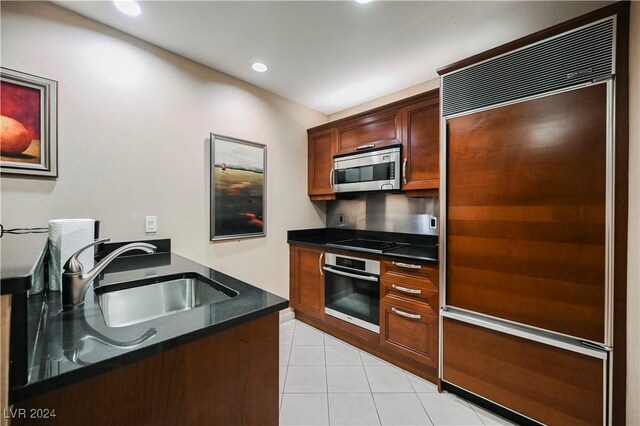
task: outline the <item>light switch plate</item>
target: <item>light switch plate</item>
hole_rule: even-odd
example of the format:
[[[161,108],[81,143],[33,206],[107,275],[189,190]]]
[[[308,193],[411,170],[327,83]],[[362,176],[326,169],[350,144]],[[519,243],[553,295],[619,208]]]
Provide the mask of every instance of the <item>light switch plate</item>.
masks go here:
[[[157,216],[146,216],[145,219],[145,232],[148,233],[153,233],[157,232]]]

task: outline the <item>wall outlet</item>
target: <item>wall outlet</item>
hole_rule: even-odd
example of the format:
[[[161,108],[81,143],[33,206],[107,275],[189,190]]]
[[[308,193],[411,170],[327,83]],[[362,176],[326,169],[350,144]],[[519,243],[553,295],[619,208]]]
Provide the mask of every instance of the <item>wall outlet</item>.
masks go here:
[[[156,233],[157,231],[157,216],[146,216],[145,219],[145,232],[148,233]]]
[[[341,224],[342,226],[345,222],[345,219],[343,214],[339,214],[339,218],[338,218],[340,226]]]
[[[430,222],[429,225],[430,229],[437,229],[437,217],[433,216],[430,218]]]

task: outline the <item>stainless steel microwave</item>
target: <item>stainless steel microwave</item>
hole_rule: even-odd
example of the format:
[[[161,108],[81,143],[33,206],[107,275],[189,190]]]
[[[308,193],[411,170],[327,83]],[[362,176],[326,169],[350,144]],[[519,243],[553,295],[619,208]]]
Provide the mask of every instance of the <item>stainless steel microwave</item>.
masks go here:
[[[401,159],[400,146],[393,146],[362,152],[345,154],[334,156],[334,166],[330,179],[335,193],[366,191],[377,191],[400,190]]]

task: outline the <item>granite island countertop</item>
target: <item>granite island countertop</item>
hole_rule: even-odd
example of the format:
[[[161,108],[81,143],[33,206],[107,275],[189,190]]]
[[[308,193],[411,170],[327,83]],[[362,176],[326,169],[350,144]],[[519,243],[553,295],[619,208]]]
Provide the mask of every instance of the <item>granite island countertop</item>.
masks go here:
[[[106,324],[95,292],[91,288],[87,291],[83,308],[72,312],[62,312],[60,292],[49,292],[29,297],[27,303],[27,321],[28,359],[25,384],[12,386],[10,396],[12,404],[46,392],[96,375],[167,350],[202,337],[227,329],[265,315],[276,312],[289,306],[287,300],[217,271],[173,253],[158,253],[151,255],[139,255],[118,258],[109,265],[93,285],[107,285],[142,280],[153,280],[164,276],[188,273],[195,273],[214,281],[239,294],[234,298],[226,298],[214,304],[200,306],[136,324],[120,327],[110,327]]]

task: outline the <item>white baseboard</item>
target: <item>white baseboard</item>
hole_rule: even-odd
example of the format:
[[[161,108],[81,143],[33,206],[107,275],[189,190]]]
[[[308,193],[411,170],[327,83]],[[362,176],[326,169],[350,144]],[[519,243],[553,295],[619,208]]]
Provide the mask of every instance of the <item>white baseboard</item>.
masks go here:
[[[280,311],[280,315],[279,320],[280,324],[282,324],[294,319],[295,319],[295,315],[294,311],[290,308],[287,308]]]

